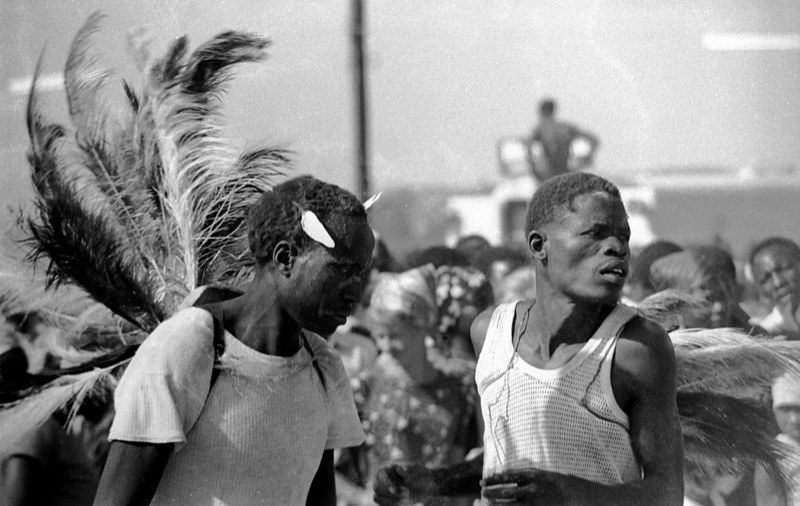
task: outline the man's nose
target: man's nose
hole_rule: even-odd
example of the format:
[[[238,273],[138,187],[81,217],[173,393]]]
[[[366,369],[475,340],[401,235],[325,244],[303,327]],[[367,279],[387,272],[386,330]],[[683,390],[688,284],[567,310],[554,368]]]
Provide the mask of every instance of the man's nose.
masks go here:
[[[627,242],[619,238],[615,237],[610,237],[606,239],[604,247],[604,253],[608,255],[616,256],[622,258],[626,258],[629,253],[629,248]]]

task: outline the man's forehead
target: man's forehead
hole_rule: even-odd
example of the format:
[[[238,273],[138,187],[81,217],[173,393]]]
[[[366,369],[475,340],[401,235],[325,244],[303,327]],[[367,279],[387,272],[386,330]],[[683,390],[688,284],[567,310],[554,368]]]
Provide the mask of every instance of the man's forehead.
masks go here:
[[[614,196],[604,192],[596,192],[578,195],[567,205],[561,206],[560,212],[557,216],[561,220],[569,219],[570,221],[577,220],[584,222],[609,223],[618,220],[623,220],[627,223],[628,216],[622,201]]]
[[[361,258],[354,258],[354,255],[359,255],[363,249],[369,249],[369,255],[371,256],[372,245],[374,244],[374,235],[365,217],[332,214],[326,222],[326,227],[334,240],[335,246],[330,252],[332,256],[341,261],[361,261]]]
[[[789,246],[785,244],[776,244],[763,250],[758,256],[768,256],[775,260],[787,260],[796,263],[800,260],[796,251],[795,251]]]

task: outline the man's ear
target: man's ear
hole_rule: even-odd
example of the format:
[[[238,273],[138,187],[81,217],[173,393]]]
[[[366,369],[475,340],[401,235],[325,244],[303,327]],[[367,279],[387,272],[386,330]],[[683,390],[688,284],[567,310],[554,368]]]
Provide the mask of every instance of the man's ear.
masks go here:
[[[277,271],[287,277],[290,275],[297,255],[297,248],[288,241],[284,240],[277,243],[273,251],[272,261],[276,267]]]
[[[543,262],[546,261],[547,255],[545,247],[547,240],[546,234],[544,232],[537,230],[531,230],[528,234],[528,242],[529,248],[535,258]]]

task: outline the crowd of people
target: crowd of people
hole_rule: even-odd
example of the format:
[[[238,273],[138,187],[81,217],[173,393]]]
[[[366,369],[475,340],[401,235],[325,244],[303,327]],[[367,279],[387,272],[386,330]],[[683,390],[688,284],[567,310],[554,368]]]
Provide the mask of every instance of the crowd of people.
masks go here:
[[[231,294],[204,296],[163,323],[144,342],[125,371],[111,401],[108,395],[83,404],[67,425],[69,406],[62,407],[44,425],[16,431],[2,442],[2,487],[8,504],[81,504],[206,503],[209,497],[227,504],[397,504],[407,500],[429,504],[471,504],[476,500],[600,503],[794,504],[767,469],[751,461],[747,472],[720,471],[700,478],[685,471],[675,397],[676,361],[666,332],[682,328],[740,328],[755,340],[793,340],[800,337],[800,247],[790,239],[770,236],[755,246],[745,264],[738,264],[723,245],[690,245],[661,240],[631,254],[625,210],[614,185],[595,175],[580,173],[556,177],[541,186],[531,201],[527,224],[529,251],[493,246],[479,236],[464,237],[452,247],[437,245],[396,259],[369,228],[364,207],[346,191],[307,177],[290,180],[265,194],[250,214],[250,248],[258,266],[251,282]],[[800,381],[790,372],[776,379],[770,400],[777,424],[773,435],[790,449],[800,445]],[[42,353],[33,351],[23,334],[36,326],[15,316],[2,357],[4,387],[42,370]],[[314,213],[333,244],[327,247],[302,227],[298,207]],[[800,470],[789,454],[783,464],[793,494],[800,493]],[[646,310],[672,297],[681,301],[663,314]]]

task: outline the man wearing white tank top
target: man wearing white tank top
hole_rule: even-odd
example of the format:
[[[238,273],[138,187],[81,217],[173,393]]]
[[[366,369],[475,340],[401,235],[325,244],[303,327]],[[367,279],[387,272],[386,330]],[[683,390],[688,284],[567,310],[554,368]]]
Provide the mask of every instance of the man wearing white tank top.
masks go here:
[[[630,229],[618,189],[605,179],[584,172],[556,176],[542,184],[530,201],[526,230],[536,272],[536,299],[507,304],[479,316],[472,325],[472,339],[479,358],[476,374],[485,426],[483,458],[446,468],[429,469],[416,465],[391,465],[379,473],[375,500],[384,505],[431,496],[481,494],[489,504],[681,504],[683,496],[683,448],[675,394],[675,354],[668,336],[660,327],[618,302],[628,270]]]

